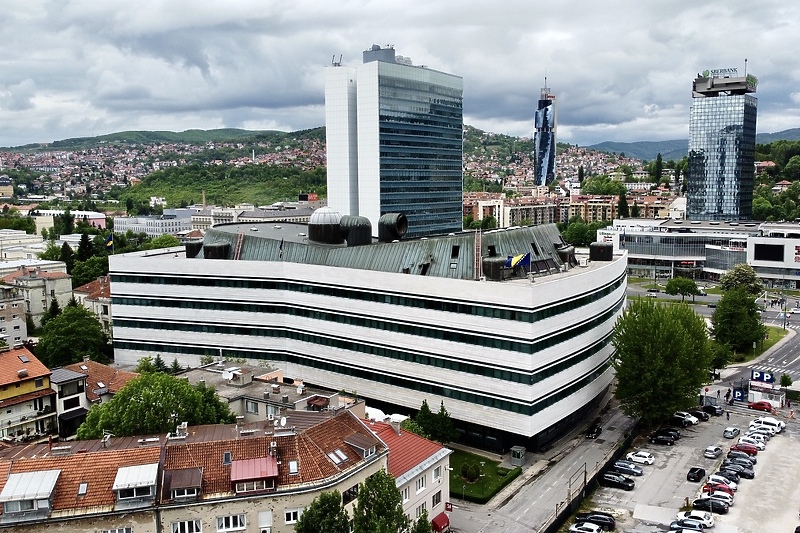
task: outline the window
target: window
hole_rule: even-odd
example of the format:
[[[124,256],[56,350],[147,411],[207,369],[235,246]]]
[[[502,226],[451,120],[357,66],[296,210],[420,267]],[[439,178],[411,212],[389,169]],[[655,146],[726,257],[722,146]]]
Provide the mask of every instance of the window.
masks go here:
[[[3,503],[3,513],[14,513],[21,512],[30,511],[35,509],[35,500],[18,500],[16,501],[9,501]]]
[[[433,478],[432,478],[434,482],[438,481],[441,477],[441,466],[438,466],[434,469],[433,474]]]
[[[250,400],[245,400],[245,405],[246,411],[247,413],[258,414],[259,411],[257,402]]]
[[[43,385],[43,378],[36,378],[35,381],[35,387],[38,388],[42,387]]]
[[[16,308],[20,305],[17,303],[13,303],[12,306],[12,308]]]
[[[409,496],[410,491],[408,486],[407,486],[402,489],[401,494],[403,503],[407,502],[410,498],[410,494]]]
[[[63,408],[65,411],[79,407],[80,403],[80,399],[79,397],[75,397],[63,401]]]
[[[441,503],[441,491],[438,491],[433,495],[432,500],[432,509],[434,508]]]
[[[233,515],[221,517],[217,517],[217,531],[220,532],[237,531],[246,529],[246,514],[236,514],[238,515]]]
[[[423,515],[422,514],[426,512],[426,503],[424,502],[416,508],[416,518],[418,518]]]
[[[15,325],[13,328],[14,331],[18,331],[20,330],[20,326],[19,325]]]
[[[274,481],[272,480],[266,481],[268,480],[254,480],[242,482],[237,482],[235,488],[236,493],[249,492],[254,491],[265,490],[274,488]]]
[[[426,479],[424,475],[422,476],[416,480],[416,492],[418,493],[426,488]]]
[[[346,505],[357,498],[359,488],[359,484],[355,484],[346,490],[342,494],[342,506]]]
[[[188,498],[197,496],[199,491],[199,490],[196,486],[191,488],[182,488],[173,490],[173,498]]]
[[[227,451],[223,453],[223,465],[230,465],[232,461],[232,456],[231,452]]]
[[[293,524],[297,522],[301,513],[301,509],[285,509],[285,524]]]
[[[201,520],[197,519],[198,520],[189,520],[177,522],[172,522],[171,527],[171,533],[202,533],[202,524]]]
[[[152,486],[147,486],[145,487],[138,487],[126,489],[119,489],[118,494],[119,499],[139,498],[151,496],[152,492]]]
[[[124,527],[120,528],[106,529],[100,530],[100,533],[133,533],[133,531],[132,527]]]
[[[19,315],[14,314],[13,316],[12,314],[12,319],[15,320],[19,318]]]

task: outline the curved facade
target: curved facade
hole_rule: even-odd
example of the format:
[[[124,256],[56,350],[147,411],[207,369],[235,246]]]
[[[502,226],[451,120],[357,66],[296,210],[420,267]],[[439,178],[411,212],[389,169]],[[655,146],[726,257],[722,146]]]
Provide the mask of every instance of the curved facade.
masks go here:
[[[201,355],[267,360],[283,367],[287,375],[334,390],[344,389],[375,401],[416,410],[425,399],[435,412],[442,400],[468,440],[493,443],[498,450],[522,442],[534,447],[560,435],[566,427],[580,422],[585,410],[606,393],[614,375],[609,363],[612,328],[625,302],[625,255],[550,275],[497,282],[457,279],[297,262],[209,260],[174,258],[174,251],[159,255],[128,254],[111,257],[116,362],[133,365],[140,357],[160,355],[168,361],[176,357],[183,364],[197,365]],[[532,241],[531,228],[521,228],[521,239]],[[446,247],[448,258],[459,246]]]

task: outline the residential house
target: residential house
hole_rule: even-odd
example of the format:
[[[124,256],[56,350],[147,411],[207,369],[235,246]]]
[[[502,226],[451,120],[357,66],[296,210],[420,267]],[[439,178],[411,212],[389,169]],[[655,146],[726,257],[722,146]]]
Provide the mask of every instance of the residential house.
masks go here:
[[[58,425],[58,434],[61,440],[75,436],[78,428],[85,419],[91,404],[85,392],[86,388],[86,374],[63,368],[57,368],[52,370],[50,378],[51,388],[58,393],[56,406]]]
[[[112,334],[111,311],[111,296],[110,279],[108,275],[105,275],[74,289],[73,293],[78,303],[96,315],[100,321],[103,331],[110,336]]]
[[[25,319],[25,303],[18,288],[6,285],[0,285],[0,339],[4,340],[9,346],[17,346],[27,339],[27,325]]]
[[[65,369],[82,374],[86,376],[85,394],[87,399],[90,404],[107,401],[132,379],[139,376],[139,373],[117,369],[90,359],[85,355],[82,362],[66,365]]]
[[[6,275],[2,279],[8,285],[16,287],[24,299],[26,316],[31,318],[33,324],[37,327],[41,326],[44,315],[49,308],[53,300],[57,301],[60,308],[64,308],[72,297],[71,276],[65,273],[44,271],[39,268],[29,268],[23,267],[16,271]]]
[[[425,511],[431,520],[434,531],[438,533],[449,530],[449,518],[445,512],[445,504],[450,495],[449,476],[449,456],[452,451],[436,443],[408,431],[401,430],[399,422],[373,422],[371,427],[375,433],[389,447],[389,460],[388,471],[395,478],[397,488],[401,494],[405,514],[412,520],[416,520]]]
[[[26,440],[44,435],[56,426],[56,392],[50,388],[50,370],[42,363],[25,347],[6,348],[0,349],[0,437],[7,442]]]
[[[232,532],[290,533],[303,511],[323,491],[339,490],[346,508],[351,514],[359,485],[371,475],[387,467],[388,449],[353,412],[343,409],[336,413],[298,413],[283,429],[264,422],[249,426],[181,426],[167,436],[139,437],[116,437],[109,435],[100,440],[77,441],[61,446],[39,445],[0,451],[0,502],[3,506],[0,525],[10,525],[19,533],[47,531],[137,533],[198,533],[202,531]]]

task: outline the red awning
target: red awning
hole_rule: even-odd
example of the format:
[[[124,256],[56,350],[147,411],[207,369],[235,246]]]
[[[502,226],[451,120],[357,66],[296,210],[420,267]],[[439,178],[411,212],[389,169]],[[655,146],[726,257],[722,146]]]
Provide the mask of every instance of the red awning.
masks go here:
[[[438,533],[449,531],[450,522],[448,516],[443,512],[439,513],[431,522],[433,530]]]

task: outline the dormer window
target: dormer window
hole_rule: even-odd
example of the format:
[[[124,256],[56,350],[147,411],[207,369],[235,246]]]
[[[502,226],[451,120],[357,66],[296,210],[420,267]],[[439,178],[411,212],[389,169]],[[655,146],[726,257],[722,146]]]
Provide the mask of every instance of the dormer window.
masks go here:
[[[241,493],[274,490],[276,481],[278,474],[277,462],[275,458],[271,456],[261,458],[235,461],[231,464],[231,481],[237,494]]]
[[[167,470],[164,473],[164,486],[169,492],[172,499],[194,499],[198,497],[201,491],[203,469],[195,467],[191,468]]]
[[[128,508],[145,506],[150,505],[155,495],[155,490],[158,471],[158,463],[118,468],[112,489],[117,495],[117,508]]]
[[[359,434],[355,434],[345,438],[345,443],[359,450],[363,458],[368,458],[375,455],[376,451],[376,442],[374,438]]]
[[[3,506],[3,523],[14,522],[20,520],[29,520],[33,518],[45,518],[52,507],[52,499],[56,482],[62,470],[49,470],[19,474],[10,474],[0,495],[0,502]]]

